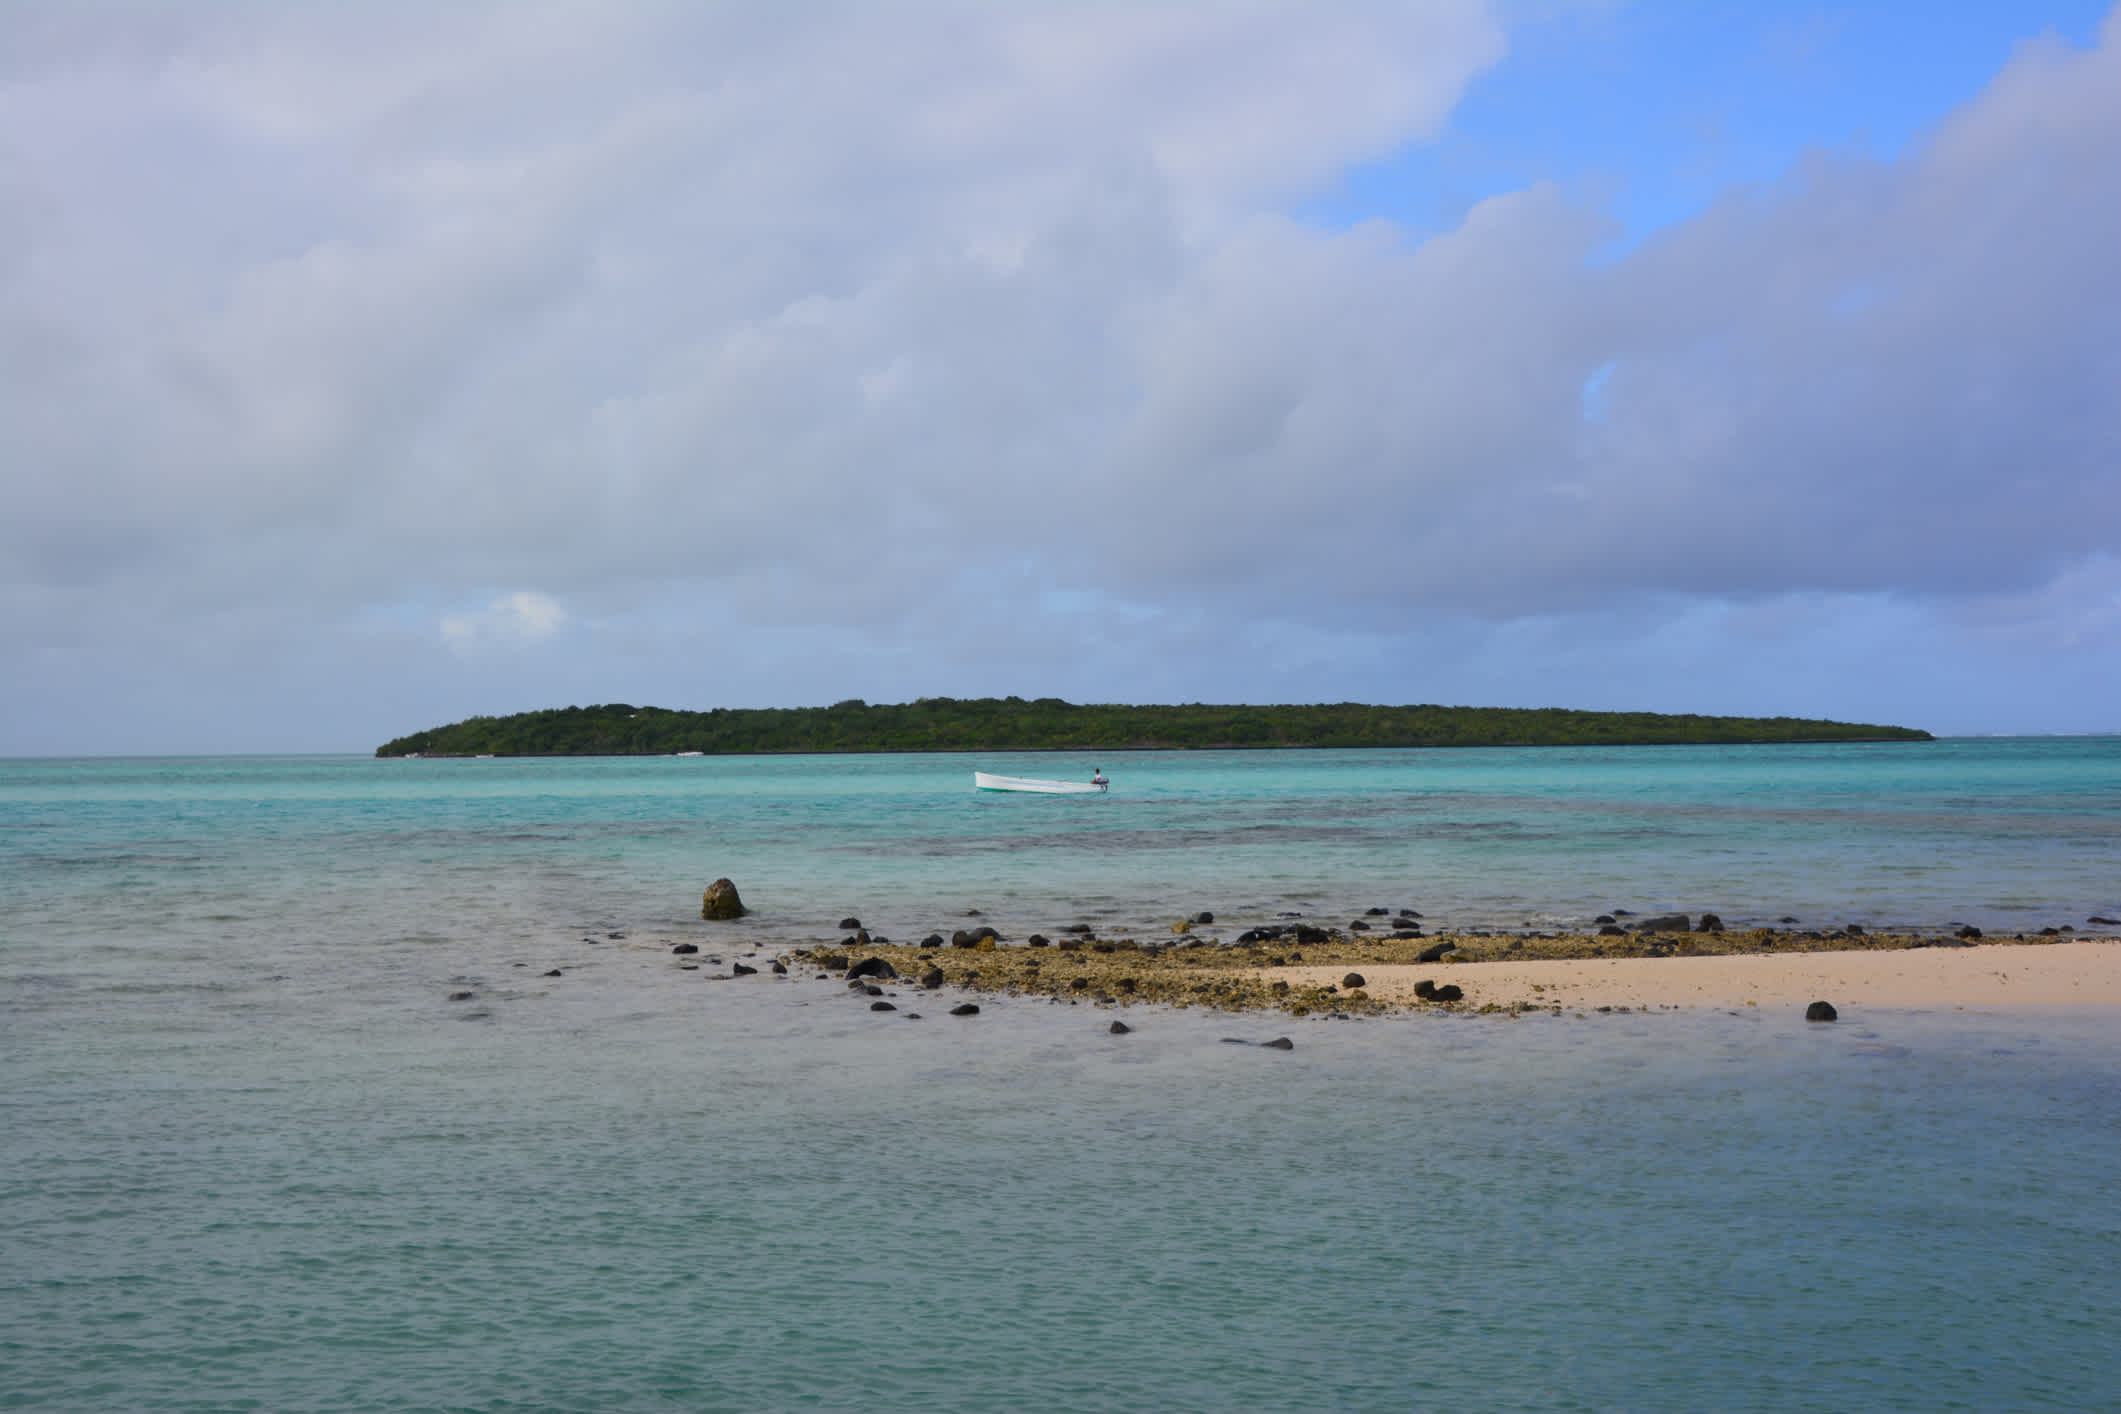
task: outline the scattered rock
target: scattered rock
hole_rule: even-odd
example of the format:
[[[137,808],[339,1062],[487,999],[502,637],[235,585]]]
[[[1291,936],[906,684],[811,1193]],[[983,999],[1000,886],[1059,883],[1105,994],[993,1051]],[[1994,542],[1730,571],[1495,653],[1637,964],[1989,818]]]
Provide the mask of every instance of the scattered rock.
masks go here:
[[[1045,948],[1051,945],[1049,939],[1041,934],[1031,934],[1026,941],[1029,948]]]
[[[1447,940],[1436,944],[1422,951],[1416,958],[1417,964],[1431,964],[1441,961],[1446,954],[1457,949],[1457,943]]]
[[[898,1010],[894,1004],[888,1001],[876,1001],[871,1004],[870,1008],[871,1012],[890,1012]]]
[[[1608,925],[1615,924],[1616,920],[1614,916],[1610,914],[1602,914],[1593,919],[1593,923],[1599,925]]]
[[[827,952],[814,955],[813,960],[817,966],[830,970],[838,971],[846,969],[849,965],[849,959],[845,954]]]
[[[1290,1038],[1283,1036],[1261,1043],[1262,1047],[1272,1049],[1287,1051],[1293,1050],[1293,1042]]]
[[[1306,924],[1299,924],[1294,927],[1292,935],[1298,944],[1324,944],[1330,939],[1326,929]]]
[[[1430,979],[1424,979],[1416,982],[1413,988],[1413,994],[1418,998],[1424,1000],[1434,1000],[1436,991],[1436,984]]]
[[[780,975],[784,976],[788,974],[788,968],[781,962],[777,960],[771,964],[771,972],[775,975]]]
[[[1837,1020],[1838,1013],[1830,1003],[1825,1001],[1815,1001],[1808,1006],[1804,1018],[1809,1022],[1832,1022]]]
[[[1340,985],[1345,988],[1352,989],[1364,987],[1366,983],[1364,978],[1360,973],[1349,972],[1342,980]]]
[[[1645,920],[1635,927],[1638,933],[1670,932],[1692,932],[1691,920],[1688,914],[1681,913],[1656,916]]]
[[[881,956],[874,956],[853,964],[848,970],[847,975],[851,978],[863,977],[896,978],[899,974],[893,965]]]
[[[1852,937],[1861,937],[1866,936],[1865,930],[1860,925],[1849,924],[1842,931],[1845,936]]]
[[[1982,930],[1972,925],[1963,925],[1956,931],[1955,936],[1962,939],[1974,940],[1984,937]]]
[[[560,969],[555,968],[542,974],[547,977],[558,977],[564,975]]]
[[[862,983],[862,990],[868,995],[874,997],[882,996],[884,992],[882,988],[873,984]]]
[[[1368,931],[1370,927],[1369,923],[1360,919],[1350,921],[1349,927],[1351,931]]]
[[[1780,924],[1787,925],[1796,925],[1799,921],[1795,916],[1783,916],[1778,919]]]
[[[1132,1028],[1122,1021],[1114,1020],[1109,1027],[1109,1034],[1118,1035],[1132,1034]]]
[[[980,1008],[977,1004],[965,1003],[951,1009],[950,1016],[971,1016],[980,1014]]]
[[[934,949],[944,947],[945,939],[938,933],[932,933],[925,937],[919,945],[922,949]]]
[[[945,974],[938,968],[931,968],[921,974],[918,980],[921,987],[930,990],[940,989],[946,982]]]
[[[747,966],[740,962],[732,964],[732,976],[757,975],[758,968]]]
[[[1598,936],[1607,937],[1626,937],[1626,929],[1612,923],[1606,923],[1597,929]]]
[[[837,926],[841,931],[852,931],[861,929],[863,925],[858,918],[852,916],[841,919]]]
[[[1723,931],[1724,925],[1719,915],[1712,913],[1704,913],[1694,927],[1694,931],[1705,933],[1719,933]]]
[[[449,993],[448,1000],[452,1002],[461,1002],[475,999],[476,992],[468,990]]]
[[[697,945],[689,942],[685,942],[674,945],[671,950],[673,954],[682,955],[696,954],[699,950]]]
[[[739,918],[747,911],[741,901],[737,888],[730,879],[724,877],[716,880],[707,888],[703,896],[702,917],[707,920],[724,921]]]
[[[1211,925],[1215,921],[1213,912],[1204,910],[1194,915],[1191,921],[1197,924],[1206,925]]]
[[[1067,926],[1059,931],[1071,934],[1086,935],[1093,932],[1092,925],[1078,922]]]

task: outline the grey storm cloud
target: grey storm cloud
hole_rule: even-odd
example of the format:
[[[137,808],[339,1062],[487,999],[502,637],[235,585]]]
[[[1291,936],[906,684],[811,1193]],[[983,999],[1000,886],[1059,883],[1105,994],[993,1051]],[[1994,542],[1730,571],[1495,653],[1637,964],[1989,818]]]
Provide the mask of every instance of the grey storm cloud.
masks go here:
[[[2121,305],[2121,34],[2111,19],[2094,51],[2034,44],[1923,143],[1890,160],[1824,153],[1616,256],[1611,222],[1592,199],[1544,184],[1482,201],[1455,230],[1319,229],[1285,213],[1348,165],[1436,135],[1466,86],[1505,52],[1502,30],[1478,4],[1387,5],[13,6],[0,15],[0,629],[24,637],[141,614],[340,622],[404,609],[456,644],[548,642],[573,614],[653,620],[656,595],[681,591],[746,624],[865,636],[916,623],[934,645],[1094,604],[1135,616],[1152,656],[1214,619],[1369,634],[1430,612],[1512,621],[1670,595],[1738,602],[1781,595],[2105,596],[2121,540],[2121,355],[2110,312]]]

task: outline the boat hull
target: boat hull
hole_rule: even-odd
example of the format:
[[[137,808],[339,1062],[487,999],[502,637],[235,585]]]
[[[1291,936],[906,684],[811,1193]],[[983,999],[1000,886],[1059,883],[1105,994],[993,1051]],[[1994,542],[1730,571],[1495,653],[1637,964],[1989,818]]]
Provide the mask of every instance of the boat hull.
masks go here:
[[[1104,792],[1105,786],[1090,783],[1008,777],[982,772],[975,772],[976,789],[986,791],[1056,794],[1095,794]]]

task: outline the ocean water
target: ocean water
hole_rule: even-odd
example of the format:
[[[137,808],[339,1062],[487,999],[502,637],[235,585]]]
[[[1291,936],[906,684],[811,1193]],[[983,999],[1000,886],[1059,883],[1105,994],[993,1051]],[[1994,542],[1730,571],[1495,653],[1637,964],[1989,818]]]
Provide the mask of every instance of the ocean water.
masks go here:
[[[374,1410],[1137,1409],[2094,1409],[2121,1387],[2121,1028],[2100,1012],[1846,1011],[1831,1028],[1779,1014],[1706,1012],[1340,1022],[1133,1008],[1123,1037],[1100,1008],[986,996],[972,1019],[908,993],[885,1015],[813,976],[728,978],[722,962],[837,933],[843,913],[902,938],[951,927],[972,907],[1009,933],[1076,920],[1148,928],[1206,907],[1223,922],[1407,904],[1442,922],[1554,926],[1612,906],[2007,932],[2121,915],[2121,742],[2091,739],[1782,748],[1256,754],[401,762],[349,758],[0,762],[0,1409]],[[974,795],[971,769],[1114,778],[1108,798]],[[757,914],[734,926],[698,920],[699,889],[717,874],[735,878]]]

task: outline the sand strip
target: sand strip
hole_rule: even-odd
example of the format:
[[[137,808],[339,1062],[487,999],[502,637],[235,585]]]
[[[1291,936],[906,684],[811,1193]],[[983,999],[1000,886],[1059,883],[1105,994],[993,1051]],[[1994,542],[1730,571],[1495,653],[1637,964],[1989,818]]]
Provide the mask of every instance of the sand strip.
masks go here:
[[[1603,1006],[1660,1007],[1802,1006],[1819,999],[1836,1005],[1879,1008],[2121,1006],[2121,941],[2077,943],[1659,958],[1628,958],[1415,965],[1358,965],[1370,995],[1384,1000],[1411,1001],[1416,981],[1459,984],[1469,1005],[1525,1003],[1581,1010]],[[1297,985],[1340,983],[1347,968],[1294,966],[1257,974]]]

